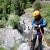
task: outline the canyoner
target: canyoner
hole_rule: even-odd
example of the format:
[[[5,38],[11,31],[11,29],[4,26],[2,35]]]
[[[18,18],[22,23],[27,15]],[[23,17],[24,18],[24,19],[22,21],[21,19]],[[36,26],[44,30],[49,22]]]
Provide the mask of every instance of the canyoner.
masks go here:
[[[35,35],[34,33],[33,38],[31,42],[32,42],[31,45],[30,50],[34,50],[39,49],[37,50],[42,50],[42,37],[44,37],[44,28],[47,24],[46,20],[42,17],[40,12],[41,11],[37,10],[33,12],[32,15],[34,18],[32,21],[32,26],[34,29],[35,31],[36,29]],[[38,40],[37,44],[38,43],[37,49],[36,47],[35,49],[36,42]]]

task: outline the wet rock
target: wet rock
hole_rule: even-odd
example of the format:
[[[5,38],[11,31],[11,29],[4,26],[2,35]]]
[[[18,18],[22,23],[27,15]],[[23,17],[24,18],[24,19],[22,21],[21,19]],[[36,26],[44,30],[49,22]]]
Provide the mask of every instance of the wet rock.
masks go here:
[[[17,50],[30,50],[30,45],[29,47],[28,43],[22,43]]]
[[[16,40],[17,43],[20,43],[20,39],[19,41],[20,38],[22,41],[23,37],[20,33],[20,32],[17,31],[19,30],[7,28],[1,28],[0,31],[0,45],[4,45],[3,46],[9,49],[13,47]],[[15,40],[14,38],[15,36]]]

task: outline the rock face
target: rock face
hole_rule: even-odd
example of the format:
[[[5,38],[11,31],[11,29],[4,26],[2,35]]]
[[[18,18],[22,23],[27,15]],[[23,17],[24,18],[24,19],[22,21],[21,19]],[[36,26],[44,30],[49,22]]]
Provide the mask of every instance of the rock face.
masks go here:
[[[24,20],[24,23],[26,27],[26,29],[24,30],[24,34],[23,35],[25,37],[29,38],[29,40],[28,41],[30,41],[30,39],[32,34],[31,34],[31,31],[30,30],[32,29],[32,24],[31,24],[33,18],[31,17],[31,13],[28,12],[28,13],[25,13],[24,15],[21,16],[21,21],[20,22],[23,23],[23,20]],[[22,43],[18,50],[21,50],[22,47],[22,50],[27,50],[27,47],[26,46],[27,46],[27,43],[23,43],[23,44]],[[44,39],[44,41],[42,41],[42,45],[44,45],[42,46],[44,50],[48,50],[48,47]],[[30,49],[30,46],[28,50]],[[44,48],[43,46],[45,46]],[[34,33],[33,33],[34,34]],[[28,42],[29,43],[29,42]],[[24,49],[25,48],[25,49]]]
[[[32,36],[31,37],[32,33],[31,31],[32,27],[32,23],[31,25],[32,18],[30,14],[31,13],[27,13],[21,16],[21,21],[20,22],[22,25],[24,29],[21,30],[23,30],[23,34],[21,35],[19,31],[17,29],[13,29],[9,27],[10,28],[0,28],[0,46],[5,47],[9,50],[11,50],[11,49],[14,45],[15,42],[21,45],[19,47],[17,50],[30,50],[30,48],[29,44]],[[43,42],[43,46],[44,44],[45,42]],[[45,48],[44,50],[46,50]],[[24,25],[23,26],[23,24],[24,24]],[[19,29],[20,29],[20,28],[19,27]],[[46,45],[47,44],[45,44],[45,45]],[[12,50],[13,50],[13,49],[12,48]]]
[[[24,29],[24,32],[25,34],[24,35],[25,35],[25,37],[22,36],[19,31],[19,33],[17,29],[13,29],[9,27],[8,28],[0,28],[0,45],[2,45],[4,47],[8,48],[8,50],[10,50],[10,48],[12,48],[14,46],[15,40],[17,43],[21,43],[21,44],[18,50],[20,50],[20,48],[23,48],[21,50],[24,50],[25,49],[25,50],[29,50],[29,47],[27,41],[28,39],[27,39],[28,37],[25,39],[26,35],[29,35],[27,33],[29,33],[29,29],[27,29],[32,27],[30,23],[31,23],[30,18],[28,19],[28,17],[24,17],[27,16],[26,14],[25,15],[22,15],[23,17],[21,17],[21,21],[20,22],[25,22],[25,27],[23,26]],[[29,15],[28,15],[29,16]],[[23,21],[24,20],[24,21]],[[30,23],[29,22],[30,22]],[[21,24],[22,24],[22,23]]]
[[[0,45],[2,45],[7,48],[12,48],[14,45],[15,40],[17,43],[18,43],[23,40],[22,34],[21,36],[19,32],[17,31],[19,30],[15,30],[8,28],[1,28],[0,31]]]
[[[29,47],[28,43],[22,43],[18,49],[16,50],[30,50],[30,45]]]

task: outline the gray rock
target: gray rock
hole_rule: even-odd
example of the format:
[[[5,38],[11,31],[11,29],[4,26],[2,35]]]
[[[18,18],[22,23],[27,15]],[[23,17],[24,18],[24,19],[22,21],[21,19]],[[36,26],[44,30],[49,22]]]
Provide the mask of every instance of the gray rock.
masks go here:
[[[30,50],[30,45],[29,47],[28,43],[22,43],[17,50]]]

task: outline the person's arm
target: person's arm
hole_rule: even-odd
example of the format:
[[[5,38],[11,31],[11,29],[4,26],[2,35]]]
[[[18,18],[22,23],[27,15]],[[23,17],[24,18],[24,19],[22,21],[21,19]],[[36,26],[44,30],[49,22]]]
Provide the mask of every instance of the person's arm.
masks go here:
[[[41,27],[45,27],[47,24],[46,20],[44,18],[43,20],[43,24],[40,24]]]
[[[32,26],[34,27],[38,26],[35,24],[35,19],[33,19],[32,22]]]
[[[35,23],[35,19],[34,20],[33,18],[32,23],[33,28],[36,24]]]

